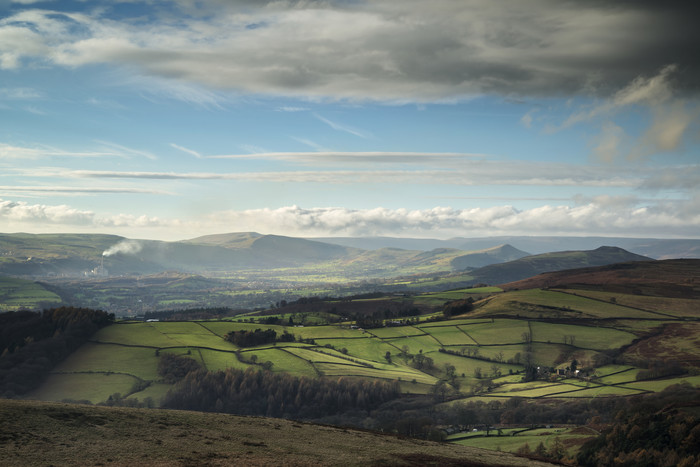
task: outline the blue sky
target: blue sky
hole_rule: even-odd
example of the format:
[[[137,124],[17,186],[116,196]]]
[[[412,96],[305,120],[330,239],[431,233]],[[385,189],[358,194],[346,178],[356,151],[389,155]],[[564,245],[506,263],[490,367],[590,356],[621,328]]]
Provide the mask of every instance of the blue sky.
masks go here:
[[[300,236],[373,235],[431,237],[510,235],[585,235],[700,238],[700,130],[698,32],[692,20],[698,12],[656,2],[463,1],[193,1],[0,1],[0,232],[102,232],[137,238],[176,240],[216,233],[244,231]]]

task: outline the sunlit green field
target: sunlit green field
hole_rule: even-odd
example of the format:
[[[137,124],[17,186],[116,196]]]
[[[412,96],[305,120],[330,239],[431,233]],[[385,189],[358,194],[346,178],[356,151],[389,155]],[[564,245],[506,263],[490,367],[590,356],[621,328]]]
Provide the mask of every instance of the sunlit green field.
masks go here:
[[[571,343],[573,338],[573,345],[580,348],[593,349],[599,350],[617,348],[630,343],[636,336],[630,333],[609,328],[580,326],[564,324],[560,324],[536,322],[531,323],[533,341],[537,342],[558,343],[566,344]]]

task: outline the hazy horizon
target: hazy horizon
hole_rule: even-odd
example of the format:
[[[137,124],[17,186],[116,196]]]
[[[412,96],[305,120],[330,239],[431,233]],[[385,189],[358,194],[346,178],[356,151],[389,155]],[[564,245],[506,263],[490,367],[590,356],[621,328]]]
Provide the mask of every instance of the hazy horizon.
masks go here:
[[[0,231],[36,233],[102,233],[142,239],[183,240],[211,234],[247,231],[308,238],[358,236],[445,239],[456,237],[541,236],[667,238],[700,238],[700,62],[696,56],[700,33],[694,22],[699,7],[653,2],[561,2],[541,0],[503,4],[483,0],[419,2],[365,1],[197,2],[190,0],[105,2],[8,0],[0,3]]]

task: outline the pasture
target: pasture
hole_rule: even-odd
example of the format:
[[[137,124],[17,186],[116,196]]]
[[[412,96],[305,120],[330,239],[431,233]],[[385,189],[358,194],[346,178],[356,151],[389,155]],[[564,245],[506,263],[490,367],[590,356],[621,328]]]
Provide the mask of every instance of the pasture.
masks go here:
[[[533,342],[547,343],[551,343],[555,342],[574,346],[578,348],[600,350],[617,348],[630,343],[634,340],[636,336],[627,332],[605,327],[595,327],[575,325],[537,322],[531,322],[532,338]]]
[[[50,375],[45,383],[37,390],[32,392],[28,395],[29,399],[60,401],[68,400],[77,401],[88,401],[94,404],[106,401],[113,394],[118,393],[122,395],[130,394],[138,379],[133,376],[114,373],[54,373]]]

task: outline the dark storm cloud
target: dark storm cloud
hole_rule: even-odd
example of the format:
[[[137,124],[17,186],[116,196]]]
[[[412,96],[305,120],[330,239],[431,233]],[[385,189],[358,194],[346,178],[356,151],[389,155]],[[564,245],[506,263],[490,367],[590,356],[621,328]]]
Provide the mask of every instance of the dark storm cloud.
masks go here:
[[[641,76],[652,76],[668,65],[676,65],[673,88],[690,96],[700,90],[698,7],[686,2],[589,1],[573,2],[538,0],[505,3],[482,0],[453,1],[293,2],[226,2],[202,3],[184,0],[174,3],[179,14],[165,13],[161,3],[144,2],[145,7],[159,5],[147,24],[118,17],[107,7],[57,15],[27,6],[0,21],[0,65],[4,68],[20,68],[35,59],[69,67],[105,62],[128,67],[140,74],[182,80],[195,84],[240,92],[320,98],[420,101],[453,100],[486,93],[512,96],[557,96],[575,94],[609,95]]]

